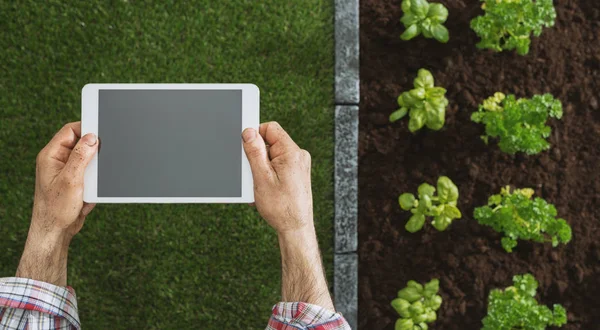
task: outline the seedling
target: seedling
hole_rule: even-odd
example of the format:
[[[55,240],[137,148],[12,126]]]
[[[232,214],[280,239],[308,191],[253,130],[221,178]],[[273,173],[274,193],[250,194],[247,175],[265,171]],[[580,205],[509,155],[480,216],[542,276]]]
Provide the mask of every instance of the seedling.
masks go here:
[[[394,122],[402,118],[408,113],[410,118],[409,123],[409,130],[413,133],[425,126],[433,130],[438,130],[443,127],[445,120],[445,112],[448,101],[445,97],[446,89],[439,87],[434,87],[434,79],[431,73],[425,69],[420,69],[417,76],[414,81],[414,89],[403,93],[397,99],[400,109],[391,114],[389,120]]]
[[[406,230],[412,233],[416,232],[422,229],[427,215],[433,217],[432,225],[439,231],[443,231],[451,224],[453,220],[461,218],[461,213],[456,206],[459,195],[458,189],[454,183],[446,176],[441,176],[437,182],[437,189],[438,195],[434,196],[436,188],[426,183],[421,184],[418,188],[418,200],[412,193],[405,193],[399,196],[399,204],[403,210],[410,210],[413,214],[405,226]]]
[[[446,7],[439,3],[430,3],[425,0],[402,0],[402,9],[404,14],[400,21],[404,24],[406,29],[400,38],[404,40],[410,40],[422,33],[425,38],[434,38],[443,43],[449,42],[449,33],[447,29],[443,24],[447,19],[448,15],[448,11]]]
[[[550,27],[554,25],[556,14],[552,1],[553,0],[482,0],[483,4],[481,8],[485,11],[485,15],[474,18],[471,22],[471,27],[482,40],[477,44],[477,48],[488,48],[497,51],[516,49],[518,54],[522,55],[526,55],[529,51],[531,41],[529,36],[533,33],[534,37],[539,37],[544,27]]]
[[[439,279],[434,279],[424,285],[424,286],[412,280],[407,282],[407,286],[398,292],[398,298],[394,299],[391,303],[394,309],[398,312],[400,316],[395,325],[395,330],[428,330],[428,323],[433,323],[437,318],[436,312],[442,304],[442,297],[438,295],[439,287]]]
[[[475,208],[474,217],[480,224],[490,226],[496,231],[505,233],[500,243],[507,252],[512,252],[513,248],[517,246],[517,239],[530,240],[537,242],[551,242],[554,248],[560,243],[566,244],[571,240],[572,232],[571,228],[565,220],[556,218],[557,212],[555,206],[538,197],[531,199],[534,193],[533,189],[527,188],[510,191],[510,186],[501,189],[500,194],[493,195],[489,198],[487,206]]]
[[[491,97],[486,99],[476,112],[472,113],[471,120],[485,125],[486,134],[480,138],[487,144],[490,137],[499,138],[499,148],[504,152],[512,154],[519,152],[524,152],[531,155],[549,149],[551,145],[545,140],[551,134],[551,128],[545,124],[549,116],[560,120],[563,114],[561,102],[554,98],[551,94],[537,95],[530,99],[518,99],[513,95],[506,96],[502,93],[496,93]]]
[[[552,312],[547,306],[539,305],[535,298],[538,283],[534,277],[530,274],[513,276],[513,281],[514,285],[509,287],[504,290],[495,289],[490,292],[488,306],[488,315],[482,320],[483,326],[482,330],[516,329],[531,330],[542,330],[549,326],[561,326],[567,323],[567,314],[565,309],[561,305],[555,304]]]

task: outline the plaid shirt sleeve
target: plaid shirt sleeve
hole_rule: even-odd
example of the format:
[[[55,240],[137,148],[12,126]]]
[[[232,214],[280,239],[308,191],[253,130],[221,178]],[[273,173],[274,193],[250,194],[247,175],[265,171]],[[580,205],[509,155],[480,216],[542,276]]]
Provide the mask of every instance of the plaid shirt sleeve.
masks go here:
[[[79,321],[76,297],[74,290],[70,287],[61,287],[35,280],[23,278],[11,277],[7,278],[0,278],[0,329],[21,330],[59,330],[79,330],[81,326]]]
[[[336,313],[322,307],[316,305],[300,302],[281,302],[273,307],[272,315],[265,330],[299,330],[303,329],[320,330],[351,330],[350,326],[340,313]]]

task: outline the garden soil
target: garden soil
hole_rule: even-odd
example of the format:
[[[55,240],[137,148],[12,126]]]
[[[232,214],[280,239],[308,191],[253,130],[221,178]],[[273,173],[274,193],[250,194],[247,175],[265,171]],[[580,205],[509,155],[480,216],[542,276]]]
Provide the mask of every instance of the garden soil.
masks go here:
[[[549,306],[560,302],[568,311],[569,324],[561,329],[600,329],[600,180],[599,175],[600,145],[600,0],[555,0],[558,17],[554,27],[545,29],[539,38],[534,38],[528,56],[520,56],[513,52],[498,53],[475,49],[478,38],[469,26],[470,20],[482,12],[479,1],[437,0],[448,7],[450,14],[447,24],[451,37],[447,45],[421,36],[407,43],[399,38],[404,29],[399,20],[402,15],[400,0],[362,0],[360,5],[361,22],[361,80],[359,177],[359,329],[393,329],[398,316],[389,303],[410,279],[424,283],[432,278],[440,278],[443,301],[436,321],[430,329],[480,329],[487,309],[487,298],[491,289],[509,287],[515,274],[531,273],[539,280],[538,301]],[[471,114],[483,100],[498,91],[523,97],[549,92],[563,102],[565,116],[560,120],[550,119],[552,149],[533,156],[504,154],[494,140],[487,147],[480,138],[484,131],[483,126],[470,121]],[[489,195],[496,193],[505,185],[534,188],[537,194],[557,207],[559,215],[569,222],[573,230],[573,240],[567,245],[554,248],[550,245],[520,241],[513,254],[505,252],[500,245],[501,235],[477,223],[472,216],[475,207],[485,205]],[[454,222],[445,232],[438,232],[427,222],[423,230],[413,235],[403,228],[411,213],[400,210],[396,198],[403,192],[416,192],[418,185],[424,182],[435,184],[440,175],[449,176],[460,189],[459,207],[464,217]],[[392,125],[387,118],[397,108],[396,97],[410,88],[419,68],[427,68],[433,73],[437,86],[447,87],[449,103],[444,129],[436,132],[424,129],[412,135],[407,129],[408,117]]]

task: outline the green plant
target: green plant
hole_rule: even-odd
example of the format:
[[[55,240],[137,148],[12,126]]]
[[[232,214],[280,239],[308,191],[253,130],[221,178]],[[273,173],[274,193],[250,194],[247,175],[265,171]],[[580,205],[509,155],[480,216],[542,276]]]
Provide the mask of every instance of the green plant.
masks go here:
[[[407,286],[398,292],[398,298],[394,299],[391,303],[394,309],[398,312],[400,316],[395,325],[395,330],[428,330],[427,323],[433,323],[437,318],[436,312],[442,304],[442,297],[438,295],[439,287],[439,279],[433,279],[424,286],[412,280],[407,282]]]
[[[438,195],[434,196],[436,188],[426,183],[421,184],[418,188],[418,200],[412,193],[405,193],[399,196],[399,204],[403,210],[410,210],[413,214],[405,226],[406,230],[412,233],[420,230],[423,226],[427,215],[434,218],[431,223],[437,230],[442,231],[446,229],[451,223],[455,219],[461,218],[461,213],[456,206],[459,195],[458,187],[446,176],[440,176],[437,182],[437,191]]]
[[[552,311],[546,306],[538,304],[535,298],[538,283],[534,277],[530,274],[513,276],[513,281],[514,285],[509,287],[504,290],[495,289],[490,292],[488,306],[488,315],[482,320],[483,326],[482,330],[510,330],[514,329],[531,330],[542,330],[549,326],[561,326],[567,323],[567,316],[566,311],[561,305],[555,304]]]
[[[541,198],[530,199],[534,193],[533,189],[527,188],[510,191],[510,186],[501,189],[500,194],[493,195],[489,198],[487,206],[475,208],[474,217],[480,224],[490,226],[496,231],[505,233],[500,243],[507,252],[512,252],[513,248],[517,246],[517,239],[530,240],[537,242],[551,242],[555,248],[559,243],[567,244],[571,239],[572,233],[571,228],[565,220],[555,218],[557,214],[556,208]]]
[[[523,55],[528,54],[531,41],[529,36],[533,33],[536,38],[541,34],[543,27],[550,27],[554,25],[556,14],[552,1],[553,0],[482,0],[483,4],[481,8],[485,11],[485,15],[474,18],[471,22],[471,27],[482,40],[477,44],[477,48],[488,48],[497,51],[516,49],[518,54]]]
[[[417,76],[414,80],[414,89],[403,93],[397,99],[400,109],[391,114],[389,118],[392,123],[402,118],[408,113],[410,118],[409,125],[409,131],[414,132],[425,126],[433,130],[438,130],[443,127],[445,120],[445,113],[448,102],[445,96],[446,89],[434,86],[434,79],[431,73],[425,69],[420,69]]]
[[[422,33],[425,38],[434,38],[443,43],[449,42],[449,33],[447,29],[443,24],[447,19],[448,15],[448,11],[446,7],[439,3],[430,3],[425,0],[402,0],[402,9],[404,14],[400,21],[404,24],[406,31],[400,36],[404,40],[409,40],[417,36]]]
[[[489,137],[499,138],[499,146],[502,151],[508,153],[524,152],[528,154],[535,154],[550,148],[550,144],[545,140],[551,134],[551,128],[545,124],[549,116],[560,120],[563,114],[561,102],[550,94],[536,95],[529,99],[522,98],[517,100],[514,95],[506,96],[502,93],[496,93],[491,97],[486,99],[476,112],[472,113],[471,120],[485,125],[486,134],[480,138],[487,144]]]

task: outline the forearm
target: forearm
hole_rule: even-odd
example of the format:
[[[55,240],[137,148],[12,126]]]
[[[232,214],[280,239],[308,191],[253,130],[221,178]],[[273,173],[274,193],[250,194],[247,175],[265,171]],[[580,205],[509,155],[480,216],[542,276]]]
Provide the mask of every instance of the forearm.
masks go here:
[[[16,274],[17,277],[28,278],[53,284],[58,286],[65,287],[67,283],[67,269],[68,249],[70,240],[66,235],[55,233],[45,233],[41,230],[37,229],[32,226],[29,231],[27,241]]]
[[[334,308],[328,288],[319,251],[316,234],[313,225],[307,228],[293,232],[281,233],[278,235],[282,261],[282,299],[289,302],[292,301],[304,302],[321,306],[334,312]]]

